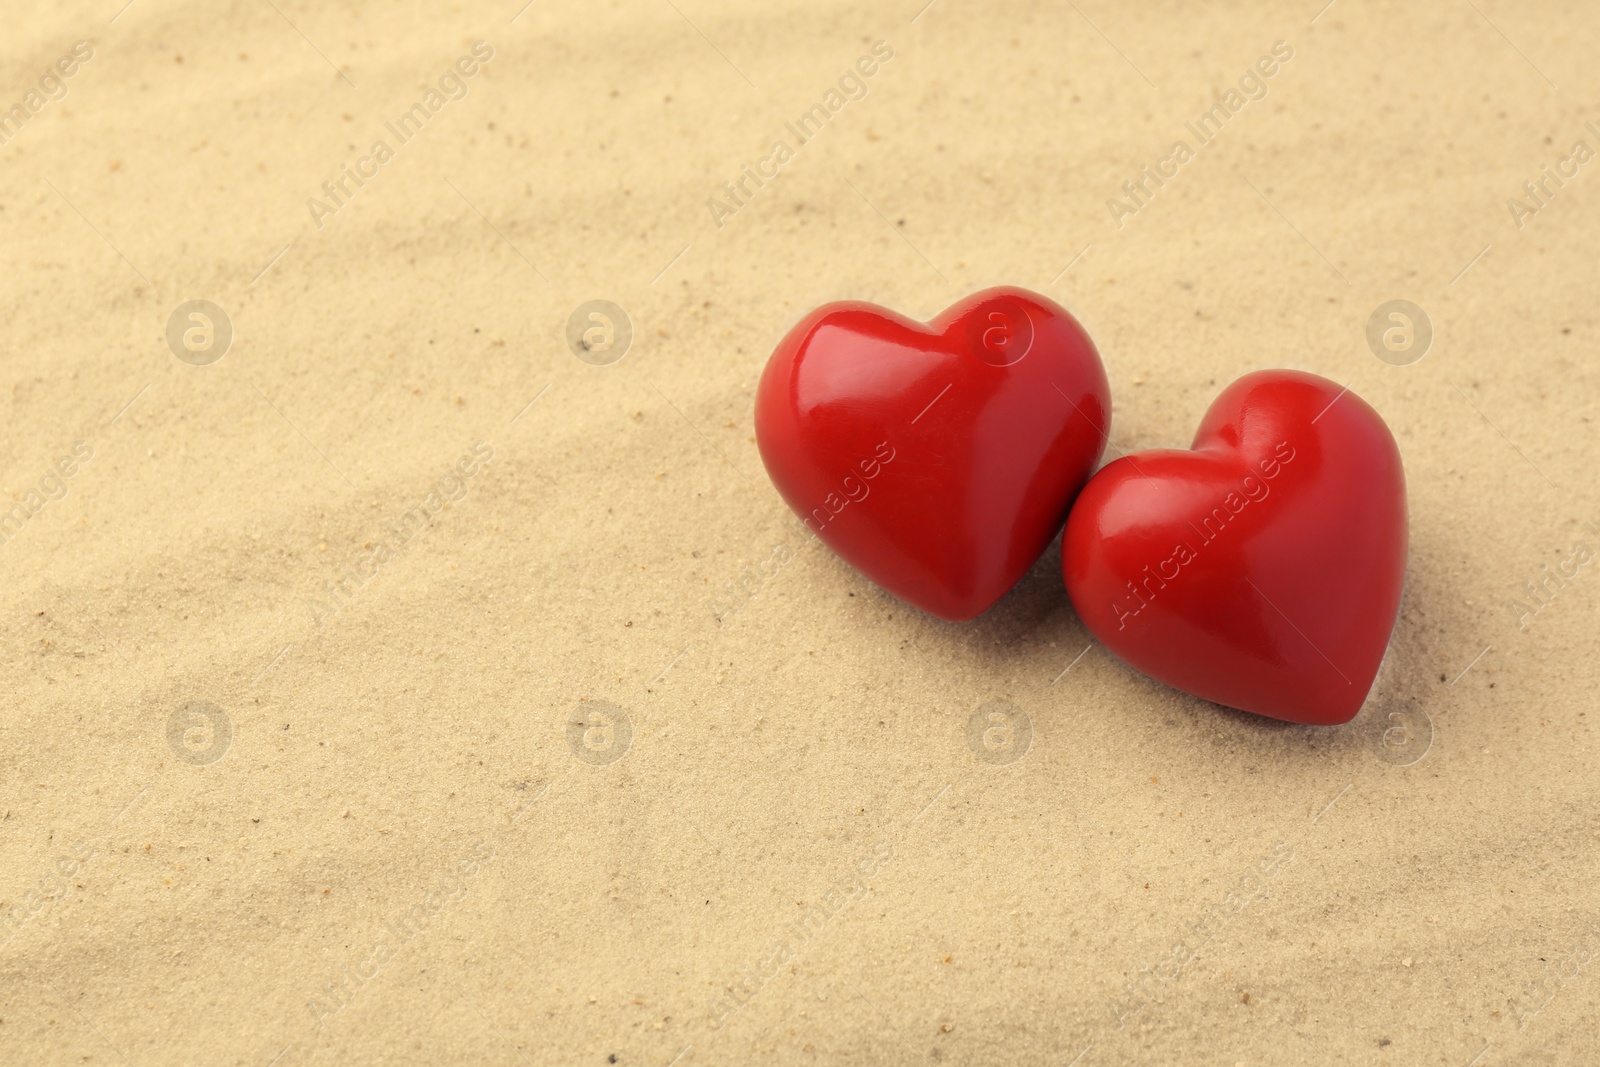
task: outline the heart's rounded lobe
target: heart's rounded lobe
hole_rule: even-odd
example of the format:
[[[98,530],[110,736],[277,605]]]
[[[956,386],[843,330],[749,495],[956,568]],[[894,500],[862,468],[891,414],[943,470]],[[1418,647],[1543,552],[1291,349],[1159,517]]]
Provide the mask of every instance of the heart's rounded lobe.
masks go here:
[[[1360,398],[1325,379],[1301,372],[1268,371],[1249,374],[1228,386],[1207,411],[1190,450],[1145,451],[1113,461],[1095,475],[1080,495],[1067,524],[1062,567],[1070,599],[1091,633],[1128,664],[1180,690],[1237,709],[1299,723],[1323,725],[1347,722],[1359,712],[1376,674],[1397,616],[1406,561],[1407,523],[1404,476],[1398,448],[1380,416]]]
[[[755,430],[762,459],[781,496],[814,534],[854,567],[897,597],[946,620],[969,620],[989,608],[1027,572],[1062,526],[1073,499],[1098,461],[1110,426],[1109,388],[1098,355],[1083,328],[1061,307],[1025,289],[997,288],[974,294],[925,325],[867,303],[836,303],[817,309],[795,326],[773,352],[757,388]]]

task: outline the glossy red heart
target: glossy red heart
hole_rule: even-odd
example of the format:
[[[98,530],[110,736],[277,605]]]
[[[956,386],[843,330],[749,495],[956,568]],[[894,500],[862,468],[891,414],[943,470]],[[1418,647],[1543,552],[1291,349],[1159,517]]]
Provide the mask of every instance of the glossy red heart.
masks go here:
[[[1324,378],[1294,371],[1265,371],[1244,376],[1219,395],[1203,418],[1191,450],[1145,451],[1113,461],[1094,476],[1079,497],[1066,527],[1062,567],[1070,598],[1089,631],[1116,655],[1152,677],[1196,696],[1242,710],[1298,723],[1323,725],[1347,722],[1359,712],[1376,674],[1397,616],[1408,544],[1404,476],[1398,448],[1380,416],[1361,399]]]
[[[1026,573],[1061,528],[1073,498],[1098,462],[1110,423],[1109,389],[1098,355],[1084,330],[1065,310],[1042,296],[1011,287],[973,294],[924,325],[868,303],[834,303],[815,310],[790,331],[768,360],[756,397],[755,430],[762,459],[780,495],[818,537],[859,571],[903,600],[945,620],[968,620],[989,608]]]

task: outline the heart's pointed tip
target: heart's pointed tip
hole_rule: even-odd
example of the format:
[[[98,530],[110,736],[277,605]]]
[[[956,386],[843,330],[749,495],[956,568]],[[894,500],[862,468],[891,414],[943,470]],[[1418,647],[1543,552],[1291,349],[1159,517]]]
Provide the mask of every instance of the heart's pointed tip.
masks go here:
[[[986,614],[993,605],[985,605],[977,608],[966,608],[953,611],[946,614],[940,614],[939,617],[950,623],[966,623],[977,619]]]
[[[1357,712],[1332,712],[1325,714],[1308,714],[1301,708],[1279,714],[1274,714],[1267,716],[1300,725],[1315,727],[1335,727],[1347,724],[1356,717]]]
[[[960,624],[970,622],[982,616],[992,608],[999,600],[978,604],[966,600],[943,598],[938,599],[926,598],[911,599],[904,597],[898,597],[909,606],[924,614],[948,623]]]
[[[1250,707],[1242,707],[1224,702],[1219,703],[1251,714],[1299,725],[1317,727],[1338,727],[1352,722],[1366,705],[1371,685],[1370,680],[1365,686],[1350,682],[1349,693],[1320,694],[1308,693],[1296,698],[1266,702]]]

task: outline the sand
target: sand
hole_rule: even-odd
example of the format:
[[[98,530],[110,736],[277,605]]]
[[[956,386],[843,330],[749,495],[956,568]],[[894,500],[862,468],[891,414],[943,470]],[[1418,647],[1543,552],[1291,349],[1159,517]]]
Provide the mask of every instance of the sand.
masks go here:
[[[3,526],[6,772],[0,787],[0,1061],[19,1064],[668,1064],[1579,1063],[1600,1049],[1596,738],[1597,494],[1595,263],[1600,10],[1579,3],[1058,3],[736,4],[705,0],[374,5],[110,0],[17,9],[0,48],[0,96],[27,114],[0,145],[4,385]],[[1030,286],[1071,308],[1097,340],[1113,387],[1115,452],[1186,444],[1211,397],[1240,373],[1287,365],[1350,383],[1392,426],[1407,464],[1412,525],[1408,587],[1390,655],[1363,715],[1340,729],[1291,727],[1205,704],[1142,678],[1089,640],[1062,592],[1057,545],[993,611],[968,625],[939,623],[888,597],[804,535],[764,476],[752,435],[752,391],[771,346],[816,303],[858,297],[921,317],[994,283]],[[1421,360],[1379,360],[1365,337],[1373,310],[1401,298],[1424,309],[1435,335]],[[579,316],[575,355],[567,320],[594,299],[620,306],[632,330]],[[1205,144],[1188,126],[1222,104]]]

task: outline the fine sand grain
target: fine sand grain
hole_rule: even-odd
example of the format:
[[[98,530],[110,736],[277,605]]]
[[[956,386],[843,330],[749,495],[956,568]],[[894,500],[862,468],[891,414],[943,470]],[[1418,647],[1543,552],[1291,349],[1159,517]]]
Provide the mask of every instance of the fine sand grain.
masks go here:
[[[356,4],[273,0],[70,0],[12,7],[1,52],[0,191],[0,466],[4,775],[0,782],[0,1061],[9,1064],[1008,1064],[1577,1064],[1600,1057],[1600,709],[1595,252],[1600,210],[1600,9],[1576,0],[1207,4],[937,0],[887,4],[637,0]],[[1301,728],[1227,711],[1152,683],[1093,645],[1064,598],[1056,546],[992,612],[961,626],[919,615],[807,540],[765,477],[753,440],[752,392],[771,346],[812,306],[856,297],[926,319],[969,291],[1022,284],[1067,305],[1097,340],[1113,387],[1115,452],[1186,444],[1211,397],[1245,371],[1294,366],[1348,384],[1391,424],[1408,470],[1412,547],[1402,616],[1369,707],[1345,728]],[[1435,333],[1421,361],[1377,359],[1365,335],[1374,308],[1401,298],[1422,308]]]

